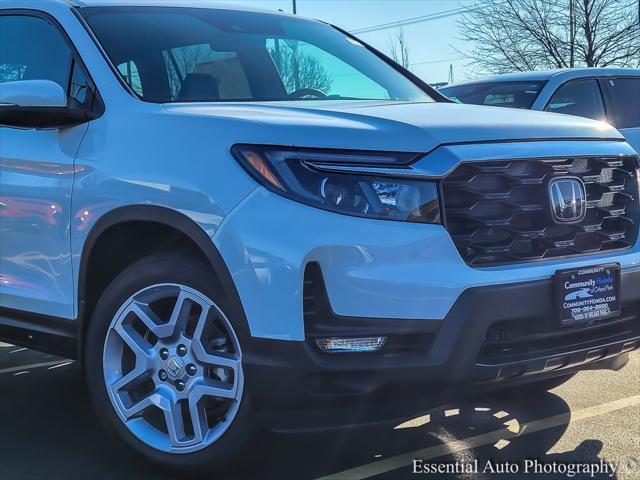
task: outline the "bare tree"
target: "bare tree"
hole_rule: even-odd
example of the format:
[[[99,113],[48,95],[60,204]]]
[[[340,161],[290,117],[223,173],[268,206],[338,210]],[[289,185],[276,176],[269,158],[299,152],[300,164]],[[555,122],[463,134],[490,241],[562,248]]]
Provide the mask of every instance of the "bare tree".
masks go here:
[[[333,81],[331,76],[314,56],[306,54],[298,48],[297,43],[276,40],[274,48],[270,49],[270,53],[282,78],[285,87],[287,92],[291,92],[308,88],[319,90],[326,93],[330,91]]]
[[[398,28],[394,35],[389,38],[389,49],[391,58],[397,63],[408,69],[410,65],[409,49],[408,42],[403,29],[402,28]]]
[[[15,81],[21,80],[24,74],[26,67],[22,65],[14,64],[5,64],[0,66],[0,82],[4,82]]]
[[[603,67],[609,66],[632,67],[640,66],[640,36],[637,0],[496,0],[479,3],[469,9],[459,20],[460,37],[472,45],[469,51],[463,52],[471,61],[472,65],[479,71],[496,73],[531,70],[544,68]]]

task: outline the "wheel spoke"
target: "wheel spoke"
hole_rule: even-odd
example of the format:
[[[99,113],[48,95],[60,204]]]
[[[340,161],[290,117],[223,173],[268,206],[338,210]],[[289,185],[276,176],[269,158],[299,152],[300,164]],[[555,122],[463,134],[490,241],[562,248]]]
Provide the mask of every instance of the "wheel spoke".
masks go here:
[[[140,302],[134,301],[129,310],[134,313],[154,335],[160,338],[165,338],[170,337],[173,333],[173,326],[166,323],[163,324],[154,312],[150,309],[148,305]]]
[[[192,403],[190,398],[189,401],[189,409],[191,418],[194,437],[193,441],[198,443],[203,441],[208,428],[206,413],[205,409],[198,403]]]
[[[134,369],[117,380],[112,383],[110,387],[116,394],[123,388],[140,379],[149,371],[145,362],[140,361],[136,358],[136,365]]]
[[[185,436],[185,429],[182,411],[179,403],[172,403],[169,408],[163,411],[171,444],[174,446],[179,446],[185,443],[184,440]]]
[[[194,342],[199,343],[203,335],[207,320],[209,316],[211,308],[209,306],[203,307],[198,319],[193,338]]]
[[[206,396],[229,399],[235,399],[237,395],[237,382],[230,384],[226,384],[222,382],[218,382],[211,380],[207,380],[202,383],[195,385],[192,389],[189,395],[189,402],[193,404],[197,403],[202,397]]]
[[[173,334],[177,331],[185,328],[186,324],[191,308],[191,298],[187,294],[182,289],[177,299],[170,318],[167,325],[171,327],[171,333]]]
[[[153,354],[153,351],[151,347],[137,331],[130,327],[126,327],[121,322],[114,327],[114,329],[125,344],[132,350],[136,357],[136,363],[139,358],[151,358]]]
[[[129,419],[140,414],[148,408],[152,407],[156,407],[166,412],[166,410],[171,409],[172,404],[171,400],[156,390],[146,397],[139,401],[127,407],[121,402],[123,408],[122,411],[126,419]]]
[[[209,353],[205,351],[201,341],[195,341],[192,344],[192,349],[196,358],[202,362],[210,366],[214,366],[223,367],[231,369],[234,373],[235,376],[240,368],[240,359],[235,355],[221,353]]]
[[[206,351],[202,342],[202,338],[207,320],[209,317],[209,309],[203,309],[198,321],[193,337],[192,348],[195,357],[202,362],[212,366],[218,366],[232,369],[235,376],[240,368],[240,360],[238,356],[221,352],[211,353]]]

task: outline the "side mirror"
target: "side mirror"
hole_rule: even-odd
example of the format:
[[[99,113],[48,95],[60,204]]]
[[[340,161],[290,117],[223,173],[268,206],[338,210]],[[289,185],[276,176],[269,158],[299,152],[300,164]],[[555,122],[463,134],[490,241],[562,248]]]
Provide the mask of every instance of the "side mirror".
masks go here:
[[[11,105],[20,107],[43,108],[67,107],[67,101],[66,95],[62,87],[53,81],[45,80],[23,80],[19,81],[8,82],[0,84],[0,106]]]
[[[62,87],[53,81],[45,80],[22,80],[10,82],[0,83],[0,125],[22,128],[56,128],[80,124],[88,120],[86,111],[69,108],[66,95]]]

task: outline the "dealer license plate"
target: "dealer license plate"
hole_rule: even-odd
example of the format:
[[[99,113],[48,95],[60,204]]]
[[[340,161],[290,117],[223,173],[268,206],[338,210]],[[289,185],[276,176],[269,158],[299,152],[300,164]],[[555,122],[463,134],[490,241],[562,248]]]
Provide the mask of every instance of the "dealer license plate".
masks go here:
[[[555,277],[556,302],[562,326],[605,319],[620,315],[620,264],[608,264],[557,271]]]

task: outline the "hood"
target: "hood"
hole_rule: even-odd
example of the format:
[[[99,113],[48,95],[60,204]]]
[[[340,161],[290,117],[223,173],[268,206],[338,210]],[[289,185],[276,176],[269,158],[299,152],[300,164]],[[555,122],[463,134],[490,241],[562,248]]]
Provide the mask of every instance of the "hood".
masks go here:
[[[605,123],[574,116],[505,108],[445,103],[410,103],[354,101],[307,101],[301,102],[190,104],[168,104],[163,106],[169,113],[208,116],[248,121],[248,127],[261,125],[273,128],[290,146],[398,151],[427,152],[443,144],[520,140],[561,139],[610,139],[619,140],[623,138],[614,128]],[[248,130],[246,142],[251,142],[251,135]]]

